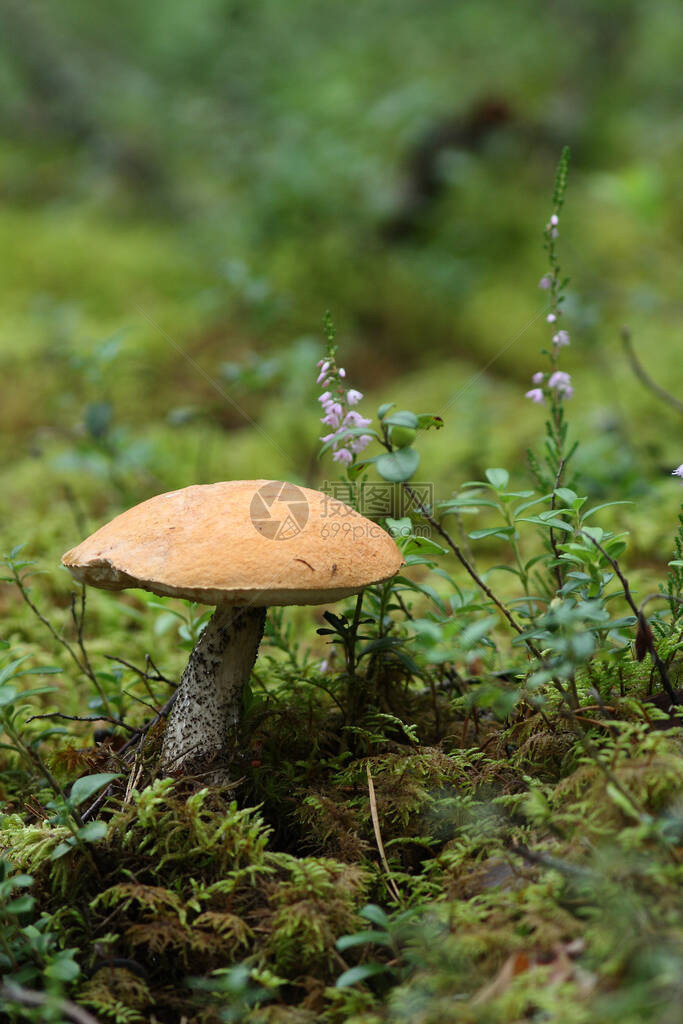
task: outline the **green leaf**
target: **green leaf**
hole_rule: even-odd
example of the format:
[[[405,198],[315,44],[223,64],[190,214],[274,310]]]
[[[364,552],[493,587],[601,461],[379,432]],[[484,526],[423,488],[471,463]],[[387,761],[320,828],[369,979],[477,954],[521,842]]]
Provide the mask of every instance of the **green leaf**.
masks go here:
[[[72,807],[77,807],[99,790],[113,780],[121,776],[119,773],[100,773],[83,777],[74,782],[68,799],[69,803]]]
[[[483,498],[476,498],[476,496],[463,496],[463,497],[439,503],[439,508],[448,511],[458,512],[463,509],[471,509],[476,510],[482,507],[487,507],[497,509],[499,508],[499,503],[491,499]]]
[[[370,964],[358,965],[346,971],[337,979],[335,987],[340,988],[348,987],[375,975],[389,971],[388,965],[376,963]]]
[[[378,419],[383,420],[391,408],[392,409],[395,404],[390,402],[381,404],[378,409],[377,414]]]
[[[4,686],[0,686],[0,707],[3,707],[13,703],[17,696],[17,689],[11,686],[6,685]]]
[[[390,517],[386,517],[385,521],[390,533],[395,536],[409,537],[412,533],[412,520],[408,517],[404,517],[400,519],[394,519]]]
[[[3,907],[3,914],[17,915],[32,910],[36,902],[34,897],[28,894],[25,894],[9,901]]]
[[[633,504],[633,502],[624,500],[622,501],[617,501],[607,502],[594,507],[587,511],[582,517],[582,523],[590,516],[606,508],[613,507],[618,505]]]
[[[28,658],[28,654],[22,657],[9,662],[0,671],[0,685],[5,684],[8,680],[16,675],[18,667]]]
[[[428,584],[410,580],[403,576],[399,576],[397,580],[404,585],[402,589],[408,589],[419,592],[427,596],[445,613],[446,607],[441,597],[435,589]]]
[[[527,522],[543,526],[547,528],[564,530],[566,532],[573,533],[573,527],[562,519],[549,517],[545,518],[538,516],[532,517],[522,517],[517,521],[522,522]]]
[[[444,424],[442,417],[434,414],[423,414],[418,415],[417,419],[418,421],[418,429],[429,429],[434,426],[437,430],[442,428]]]
[[[75,980],[80,974],[80,968],[77,962],[73,958],[74,949],[66,949],[58,953],[52,962],[45,967],[44,972],[46,976],[63,982],[70,982]]]
[[[505,469],[499,468],[489,468],[491,469],[486,469],[485,474],[490,484],[497,490],[501,490],[508,486],[509,478],[509,474]]]
[[[629,818],[638,820],[640,816],[631,799],[624,794],[615,786],[609,782],[606,787],[607,794],[615,805]]]
[[[381,928],[387,929],[389,924],[389,920],[388,916],[382,908],[375,904],[367,904],[359,911],[359,915],[375,924]]]
[[[343,936],[337,940],[336,945],[337,949],[341,952],[352,947],[370,942],[382,945],[391,945],[389,932],[370,929],[349,935]]]
[[[463,648],[467,649],[471,647],[488,633],[495,624],[497,620],[496,616],[487,616],[482,620],[468,625],[462,632],[459,639]]]
[[[500,527],[477,530],[469,533],[468,536],[471,539],[480,539],[492,536],[497,536],[506,539],[514,535],[515,531],[513,527],[500,526]]]
[[[418,417],[412,412],[408,410],[400,410],[392,414],[384,420],[384,424],[388,426],[403,426],[415,429],[418,427]]]
[[[44,667],[35,667],[24,670],[17,674],[23,676],[28,675],[61,674],[64,670],[57,666],[46,666]]]
[[[365,470],[367,463],[364,459],[364,461],[353,463],[347,466],[346,469],[348,475],[351,480],[356,480]]]
[[[59,859],[72,850],[76,842],[75,838],[72,836],[58,845],[52,852],[50,858],[52,861]]]
[[[53,686],[45,686],[41,687],[36,687],[20,691],[19,695],[22,700],[27,697],[47,693],[55,692],[58,688]],[[19,672],[15,678],[28,674],[30,672]]]
[[[420,458],[419,452],[410,446],[393,452],[380,455],[375,464],[378,472],[386,481],[398,483],[409,480],[414,474],[419,466]]]
[[[440,554],[444,555],[448,553],[448,549],[430,538],[424,537],[411,537],[403,549],[407,556],[411,553],[425,553],[430,552],[436,554]]]
[[[361,648],[358,654],[359,659],[371,653],[378,651],[389,650],[401,644],[402,641],[397,637],[380,637],[369,642],[368,644]]]
[[[11,884],[13,888],[24,888],[29,887],[33,884],[34,880],[33,876],[21,873],[23,874],[11,876]]]
[[[93,842],[105,837],[107,833],[107,825],[101,821],[91,821],[78,830],[78,838],[86,842]]]
[[[522,503],[513,510],[513,514],[515,518],[519,517],[524,512],[535,505],[548,500],[550,496],[546,495],[538,496]]]
[[[521,577],[520,570],[513,566],[509,565],[501,564],[497,564],[499,565],[494,565],[487,569],[487,573],[495,571],[504,571],[515,575]]]
[[[513,492],[505,492],[505,494],[500,497],[507,503],[515,498],[525,498],[523,499],[531,498],[535,492],[528,490],[523,491]]]
[[[573,507],[578,498],[577,494],[569,488],[561,487],[557,487],[554,492],[568,507]]]

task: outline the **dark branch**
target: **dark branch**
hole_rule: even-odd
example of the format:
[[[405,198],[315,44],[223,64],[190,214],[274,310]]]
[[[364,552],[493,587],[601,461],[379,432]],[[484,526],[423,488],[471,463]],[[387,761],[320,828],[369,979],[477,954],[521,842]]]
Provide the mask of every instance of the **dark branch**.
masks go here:
[[[660,399],[680,413],[683,413],[683,401],[671,394],[655,382],[644,369],[637,356],[633,347],[631,333],[628,327],[624,326],[621,331],[622,343],[633,372],[643,385]]]

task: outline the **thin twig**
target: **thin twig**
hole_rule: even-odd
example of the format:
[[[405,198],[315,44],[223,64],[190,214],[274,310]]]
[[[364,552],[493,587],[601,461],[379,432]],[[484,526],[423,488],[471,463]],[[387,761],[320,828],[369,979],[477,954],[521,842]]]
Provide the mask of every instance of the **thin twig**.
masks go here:
[[[593,872],[579,866],[530,849],[521,843],[509,846],[510,852],[520,856],[529,863],[542,866],[569,876],[584,879],[590,879],[594,878]]]
[[[124,695],[136,701],[151,710],[155,715],[159,710],[157,706],[147,701],[135,694],[125,689],[121,691]]]
[[[80,651],[89,676],[94,680],[96,676],[91,664],[85,645],[84,638],[84,632],[86,605],[86,589],[85,584],[81,584],[80,614],[76,617],[74,597],[72,594],[72,613],[77,631],[77,640]]]
[[[33,715],[26,720],[27,724],[33,720],[42,719],[50,719],[57,718],[65,720],[83,722],[96,722],[100,721],[107,722],[115,726],[120,726],[131,733],[136,735],[140,732],[139,728],[131,726],[119,719],[104,715],[82,716],[73,716],[58,712],[52,712]]]
[[[624,325],[621,331],[622,342],[633,372],[643,385],[661,400],[675,409],[680,413],[683,413],[683,401],[671,394],[655,382],[644,369],[637,356],[633,347],[630,329]]]
[[[667,670],[657,651],[649,625],[645,616],[640,608],[636,604],[631,592],[628,581],[621,570],[616,559],[612,558],[601,544],[586,530],[579,531],[590,540],[612,567],[621,583],[626,601],[632,609],[637,621],[648,650],[659,673],[663,686],[673,705],[678,705],[678,699],[669,678]]]
[[[68,483],[63,483],[63,489],[64,495],[73,515],[76,526],[80,535],[85,535],[90,532],[87,527],[87,520],[76,494]]]
[[[148,670],[144,670],[122,658],[117,656],[103,655],[106,659],[122,665],[136,673],[140,678],[145,679],[151,678],[155,681],[159,681],[172,685],[176,685],[173,681],[162,674],[154,663],[149,655],[146,655],[146,659],[149,663],[156,674],[157,675],[151,676]]]
[[[144,769],[144,765],[140,759],[142,736],[136,754],[134,765],[130,773],[126,789],[123,800],[124,805],[128,804],[133,790],[139,781]]]
[[[674,595],[659,591],[658,592],[654,592],[646,596],[642,601],[640,605],[640,611],[642,612],[646,605],[652,600],[659,599],[669,602],[674,601],[683,604],[683,597],[679,597]]]
[[[11,570],[13,573],[14,579],[23,599],[34,614],[49,631],[57,642],[66,649],[69,654],[78,668],[83,673],[88,675],[87,670],[81,662],[68,641],[57,632],[50,622],[40,611],[30,598],[26,586],[15,568],[10,565]]]
[[[149,730],[163,718],[167,717],[177,697],[177,691],[175,691],[168,700],[150,721],[141,726],[137,730],[140,735],[146,735]],[[120,749],[119,754],[123,754],[136,742],[135,738],[130,738]]]
[[[0,998],[29,1007],[35,1007],[48,1006],[57,1008],[62,1015],[70,1019],[76,1024],[100,1024],[97,1018],[71,1001],[67,999],[28,989],[7,981],[0,989]]]
[[[556,565],[554,566],[555,574],[558,584],[558,589],[561,589],[563,585],[563,579],[561,569],[560,554],[552,527],[550,527],[549,534],[550,543],[556,560]],[[567,459],[563,457],[560,461],[556,475],[551,502],[551,509],[555,511],[556,505],[556,496],[555,492],[560,484],[562,475]]]
[[[496,606],[505,616],[515,632],[520,634],[524,631],[510,610],[496,596],[492,590],[483,581],[480,576],[470,564],[464,553],[451,536],[427,509],[413,488],[409,483],[403,483],[403,488],[411,498],[419,512],[443,539],[463,566],[469,573],[479,589],[483,591],[489,601],[493,601]],[[542,655],[526,640],[527,644],[538,657]]]
[[[177,691],[175,691],[166,703],[150,721],[137,728],[136,735],[131,737],[118,751],[119,758],[123,756],[135,743],[140,741],[157,722],[167,715],[176,699]],[[82,821],[86,822],[91,819],[109,795],[112,787],[114,783],[110,783],[91,805],[82,814]]]
[[[459,546],[448,533],[427,509],[409,483],[404,482],[403,486],[413,502],[414,506],[446,542],[473,580],[505,617],[514,630],[520,635],[525,632],[507,607],[499,600],[472,566]],[[538,659],[542,660],[540,652],[530,640],[525,638],[526,645]]]
[[[49,631],[53,637],[68,653],[78,668],[80,672],[91,679],[105,707],[109,711],[109,703],[96,675],[91,666],[84,648],[82,648],[85,658],[84,663],[80,660],[70,643],[62,636],[58,632],[33,602],[30,597],[26,586],[14,565],[10,562],[10,569],[13,575],[15,583],[24,601],[38,619]],[[72,615],[74,615],[74,607],[72,598]]]
[[[369,763],[366,763],[366,767],[368,783],[370,807],[372,822],[377,845],[381,860],[387,876],[387,884],[390,890],[397,901],[402,903],[400,891],[394,879],[386,857],[382,839],[377,808],[374,784],[371,773]]]
[[[473,580],[505,617],[509,623],[518,634],[523,635],[525,630],[517,621],[509,610],[495,595],[469,562],[460,548],[450,535],[430,513],[410,485],[405,481],[402,486],[410,496],[415,506],[446,542]],[[558,678],[554,677],[550,681],[571,708],[572,702]],[[528,637],[523,637],[524,642],[529,651],[542,663],[543,657],[540,651]],[[476,729],[476,715],[474,719]]]

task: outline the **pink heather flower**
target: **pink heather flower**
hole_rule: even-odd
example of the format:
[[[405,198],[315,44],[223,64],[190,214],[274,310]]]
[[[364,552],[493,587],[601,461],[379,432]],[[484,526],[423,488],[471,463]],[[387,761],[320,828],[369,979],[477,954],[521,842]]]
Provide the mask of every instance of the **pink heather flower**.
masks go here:
[[[543,372],[540,371],[535,373],[532,377],[532,383],[538,385],[543,383],[545,376]]]
[[[557,315],[554,313],[549,313],[546,317],[546,321],[549,323],[554,323],[557,319]]]
[[[328,659],[323,659],[320,664],[319,669],[320,672],[323,673],[327,672],[328,666],[329,668],[329,663]]]
[[[563,371],[555,371],[551,376],[548,382],[548,386],[557,390],[560,395],[566,398],[571,398],[574,392],[569,374]]]
[[[551,238],[555,239],[559,236],[559,232],[557,228],[556,227],[552,227],[550,231]]]
[[[333,355],[320,360],[316,365],[319,371],[318,382],[322,381],[324,387],[331,386],[331,390],[324,390],[318,399],[322,407],[321,423],[332,429],[321,438],[323,444],[332,446],[334,461],[346,467],[353,462],[354,456],[364,450],[373,438],[365,434],[357,437],[349,432],[353,429],[369,427],[372,421],[353,408],[363,399],[363,393],[351,388],[347,390],[343,381],[346,376],[345,369],[337,366]]]
[[[352,410],[347,413],[344,419],[343,426],[362,427],[370,426],[371,420],[361,416],[358,412]]]
[[[570,344],[570,337],[569,333],[565,330],[559,330],[553,337],[553,343],[558,346],[566,346]]]
[[[544,404],[544,394],[542,388],[535,388],[528,391],[524,396],[530,399],[537,404]]]
[[[556,227],[559,223],[559,219],[557,215],[553,214],[550,219],[550,224],[552,227]]]
[[[683,464],[680,464],[672,473],[672,475],[679,476],[677,477],[683,478]]]
[[[343,407],[337,402],[330,402],[325,405],[324,410],[326,414],[321,420],[322,423],[331,426],[336,430],[340,426],[343,413]]]
[[[558,370],[551,375],[549,381],[549,386],[552,388],[559,388],[570,385],[570,375],[563,371]]]
[[[550,275],[546,274],[540,279],[538,287],[543,290],[547,290],[551,287],[552,279]]]
[[[361,435],[360,437],[354,438],[351,444],[351,449],[354,454],[360,454],[368,445],[372,441],[372,437],[368,435]]]

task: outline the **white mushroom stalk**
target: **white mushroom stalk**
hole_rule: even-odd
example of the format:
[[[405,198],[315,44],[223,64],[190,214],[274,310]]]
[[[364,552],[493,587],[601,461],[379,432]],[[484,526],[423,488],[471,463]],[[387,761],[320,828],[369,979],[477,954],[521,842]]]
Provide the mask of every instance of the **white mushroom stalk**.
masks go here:
[[[227,773],[227,765],[234,753],[240,725],[243,690],[256,659],[265,624],[266,608],[236,607],[225,603],[218,606],[193,650],[182,676],[164,735],[161,759],[161,769],[172,774],[210,768]]]
[[[215,784],[227,781],[236,756],[243,691],[254,663],[263,631],[267,606],[330,604],[394,576],[404,563],[392,536],[356,511],[318,491],[280,481],[258,480],[224,482],[190,487],[158,495],[120,514],[62,557],[63,564],[79,582],[109,590],[141,588],[161,596],[183,599],[216,606],[216,611],[194,649],[181,678],[164,737],[159,767],[168,774],[203,774],[203,779]]]

